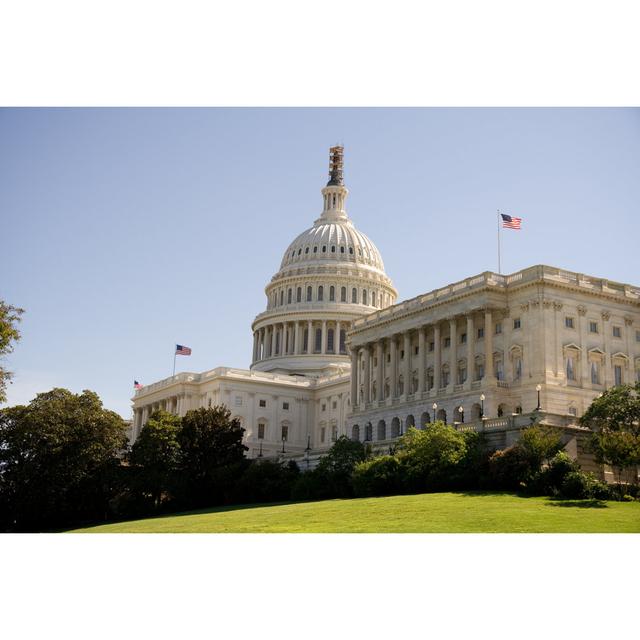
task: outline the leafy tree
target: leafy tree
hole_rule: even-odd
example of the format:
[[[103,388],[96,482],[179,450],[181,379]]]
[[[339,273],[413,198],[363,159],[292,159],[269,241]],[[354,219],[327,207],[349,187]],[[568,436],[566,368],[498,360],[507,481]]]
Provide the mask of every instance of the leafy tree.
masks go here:
[[[353,485],[355,495],[361,497],[391,495],[403,493],[405,489],[404,469],[397,457],[390,455],[386,455],[357,463],[353,473]]]
[[[558,430],[544,425],[533,425],[521,431],[520,444],[525,455],[530,461],[531,469],[534,473],[540,470],[544,463],[548,463],[555,454],[563,448],[561,440],[561,436]]]
[[[0,300],[0,357],[8,354],[13,351],[13,342],[20,340],[20,334],[17,328],[17,324],[21,320],[21,316],[25,311],[20,308],[14,307]],[[0,365],[0,403],[6,402],[6,386],[13,374]]]
[[[395,452],[399,460],[406,470],[408,489],[412,491],[429,490],[447,486],[458,465],[468,451],[465,436],[454,428],[445,424],[441,420],[431,424],[424,431],[411,427],[399,441]]]
[[[286,463],[257,459],[251,462],[242,476],[234,492],[235,501],[243,503],[270,502],[286,501],[290,499],[293,484],[299,475],[299,468],[293,460]]]
[[[634,385],[620,385],[607,390],[599,397],[594,400],[580,420],[581,424],[590,428],[593,432],[589,444],[597,462],[611,466],[615,471],[620,488],[622,492],[623,473],[627,470],[632,469],[632,481],[637,484],[637,465],[640,465],[640,382]]]
[[[49,392],[40,394],[26,406],[17,406],[0,410],[0,516],[5,527],[21,530],[34,530],[59,526],[83,519],[106,518],[108,511],[108,504],[117,489],[119,458],[127,447],[126,425],[120,416],[104,408],[97,394],[91,391],[74,394],[65,389],[56,388]]]
[[[234,485],[242,474],[247,463],[244,453],[248,448],[242,444],[244,430],[237,419],[232,420],[230,410],[222,405],[209,408],[204,408],[188,411],[182,419],[182,427],[179,432],[178,439],[181,451],[179,469],[182,480],[182,500],[188,504],[199,505],[216,504],[229,501]]]
[[[329,493],[332,497],[348,497],[353,495],[351,477],[356,464],[364,460],[366,455],[364,446],[362,442],[352,440],[344,435],[336,440],[326,455],[321,458],[318,465],[318,473],[324,475]]]
[[[171,490],[180,461],[181,450],[178,438],[181,426],[181,418],[165,411],[160,410],[152,414],[147,422],[143,427],[131,450],[129,459],[131,464],[136,468],[134,478],[135,489],[141,493],[150,495],[155,508],[160,506],[163,495]]]
[[[491,486],[498,489],[507,490],[521,490],[532,477],[530,460],[521,445],[517,444],[502,450],[495,451],[491,456],[489,460],[489,477]]]

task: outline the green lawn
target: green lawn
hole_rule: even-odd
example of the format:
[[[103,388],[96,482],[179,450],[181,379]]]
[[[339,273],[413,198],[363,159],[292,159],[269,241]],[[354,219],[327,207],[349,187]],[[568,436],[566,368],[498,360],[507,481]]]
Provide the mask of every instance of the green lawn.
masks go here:
[[[219,508],[141,520],[110,524],[75,530],[79,532],[114,533],[291,533],[295,532],[326,533],[467,532],[548,532],[561,533],[600,532],[604,533],[640,532],[640,503],[553,500],[539,497],[529,498],[500,493],[471,492],[467,493],[441,493],[391,497]]]

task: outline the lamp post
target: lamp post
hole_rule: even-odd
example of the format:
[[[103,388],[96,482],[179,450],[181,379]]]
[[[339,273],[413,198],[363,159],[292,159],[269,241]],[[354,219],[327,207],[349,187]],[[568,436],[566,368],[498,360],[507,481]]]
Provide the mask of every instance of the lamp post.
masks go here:
[[[458,412],[460,413],[461,419],[461,423],[464,423],[464,409],[462,405],[461,404],[458,408]]]
[[[311,451],[310,442],[310,434],[308,434],[308,437],[307,446],[305,450],[307,468],[309,468],[310,462],[310,449]]]
[[[436,420],[436,411],[438,406],[436,402],[434,402],[432,406],[433,412],[433,421],[435,424]]]
[[[260,448],[258,457],[261,458],[263,457],[262,446],[262,441],[260,441]]]
[[[481,420],[484,420],[485,416],[484,411],[484,407],[485,395],[483,394],[480,395],[481,405]]]
[[[286,437],[283,433],[282,438],[282,454],[286,453],[285,452],[285,445]]]
[[[536,384],[537,398],[537,404],[536,411],[540,411],[541,409],[540,394],[542,386],[539,384],[537,386]]]

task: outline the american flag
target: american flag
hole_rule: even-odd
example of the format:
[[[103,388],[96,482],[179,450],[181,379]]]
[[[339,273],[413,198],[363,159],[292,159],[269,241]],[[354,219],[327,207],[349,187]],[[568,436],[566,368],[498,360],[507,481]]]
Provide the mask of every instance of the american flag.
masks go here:
[[[134,380],[134,389],[140,389],[144,386],[136,380]]]
[[[513,217],[505,214],[500,214],[503,222],[502,227],[511,229],[520,230],[521,226],[522,218],[517,217]]]
[[[177,344],[175,354],[178,355],[184,355],[186,356],[191,355],[191,348],[181,345]]]

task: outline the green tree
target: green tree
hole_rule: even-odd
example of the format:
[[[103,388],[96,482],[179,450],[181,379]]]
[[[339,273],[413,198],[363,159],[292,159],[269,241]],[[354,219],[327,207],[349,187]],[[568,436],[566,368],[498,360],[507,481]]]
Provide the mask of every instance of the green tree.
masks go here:
[[[620,385],[607,390],[593,401],[580,420],[581,424],[590,428],[593,432],[589,444],[597,462],[608,465],[614,469],[621,492],[624,471],[631,470],[631,481],[637,484],[637,467],[640,463],[640,381],[634,385]]]
[[[351,477],[356,464],[364,460],[366,455],[364,446],[362,442],[353,440],[344,435],[337,439],[327,453],[320,459],[317,470],[318,475],[324,476],[329,495],[333,497],[348,497],[353,495]]]
[[[185,503],[195,505],[203,505],[216,504],[230,500],[234,485],[242,474],[247,463],[244,453],[248,448],[242,444],[244,430],[237,419],[232,420],[230,410],[224,406],[216,406],[188,411],[182,419],[182,427],[179,432],[178,440],[181,451],[179,469],[182,480],[182,498]]]
[[[560,432],[552,427],[536,424],[526,428],[522,431],[519,444],[530,463],[532,473],[539,471],[543,464],[548,463],[555,455],[559,451],[563,448]]]
[[[127,448],[126,425],[120,416],[104,408],[97,394],[90,391],[74,394],[65,389],[56,388],[49,392],[40,394],[26,406],[17,406],[0,410],[0,514],[5,528],[32,530],[60,526],[83,519],[106,518],[109,502],[117,488],[117,471],[120,465],[120,457]]]
[[[13,351],[13,343],[20,339],[20,334],[17,328],[17,324],[21,321],[21,316],[25,311],[20,308],[14,307],[0,300],[0,359]],[[6,402],[6,386],[13,374],[0,365],[0,403]]]
[[[136,468],[134,477],[135,489],[144,494],[150,495],[155,508],[159,507],[163,498],[172,488],[180,461],[181,450],[178,438],[181,426],[181,418],[165,411],[160,410],[152,414],[147,422],[143,427],[131,450],[129,458],[131,465]]]

